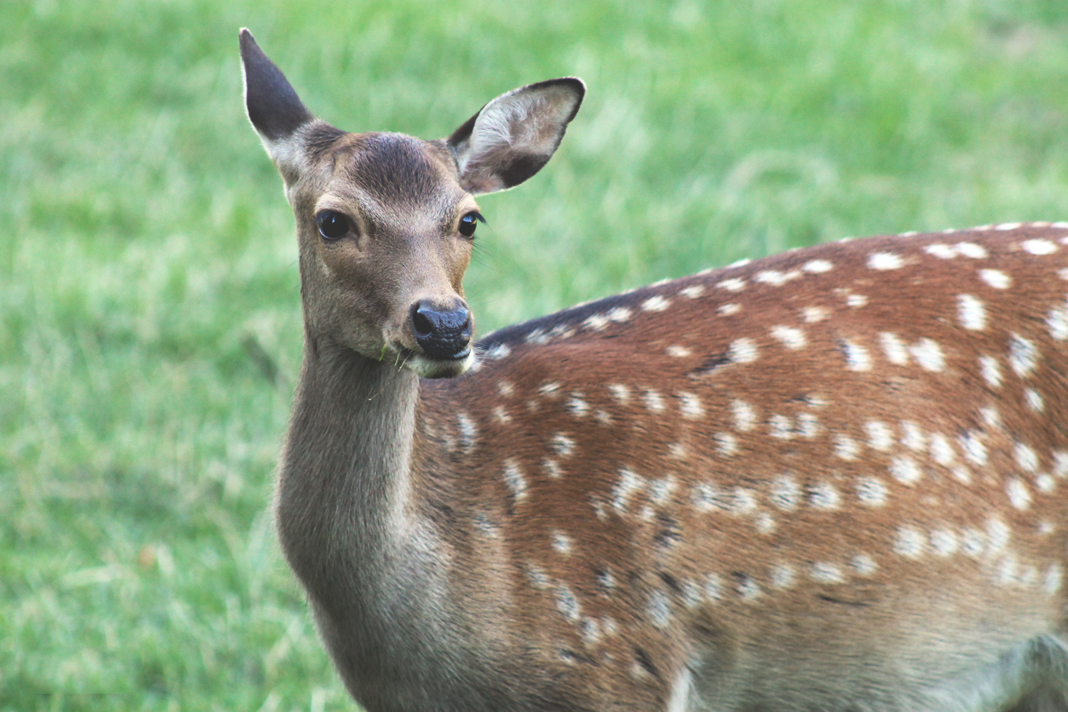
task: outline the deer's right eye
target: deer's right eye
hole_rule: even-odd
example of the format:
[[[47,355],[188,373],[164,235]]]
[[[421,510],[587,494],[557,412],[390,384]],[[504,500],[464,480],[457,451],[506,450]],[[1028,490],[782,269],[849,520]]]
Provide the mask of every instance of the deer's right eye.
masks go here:
[[[316,218],[316,224],[319,232],[322,237],[329,240],[335,240],[344,236],[349,232],[349,223],[345,216],[335,211],[326,210],[320,213]]]

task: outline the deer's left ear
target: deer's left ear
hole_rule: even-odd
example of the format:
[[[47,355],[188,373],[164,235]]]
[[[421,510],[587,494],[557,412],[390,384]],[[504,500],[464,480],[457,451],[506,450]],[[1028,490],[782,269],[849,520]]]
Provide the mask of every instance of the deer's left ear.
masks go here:
[[[518,185],[538,172],[549,160],[559,145],[568,124],[576,115],[585,94],[585,85],[580,79],[569,77],[540,82],[519,88],[493,99],[448,138],[447,143],[457,160],[462,188],[475,195],[502,191]]]

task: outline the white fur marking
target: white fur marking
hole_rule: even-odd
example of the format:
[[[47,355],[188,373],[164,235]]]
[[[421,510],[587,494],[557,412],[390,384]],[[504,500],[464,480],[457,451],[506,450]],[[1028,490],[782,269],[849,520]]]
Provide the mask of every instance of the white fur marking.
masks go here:
[[[985,329],[986,323],[986,312],[984,303],[980,300],[969,294],[962,294],[958,296],[958,318],[964,328],[970,330],[980,331]]]
[[[1010,276],[1000,270],[992,269],[983,269],[979,271],[980,278],[987,284],[993,288],[1002,290],[1007,289],[1012,286],[1012,280]]]

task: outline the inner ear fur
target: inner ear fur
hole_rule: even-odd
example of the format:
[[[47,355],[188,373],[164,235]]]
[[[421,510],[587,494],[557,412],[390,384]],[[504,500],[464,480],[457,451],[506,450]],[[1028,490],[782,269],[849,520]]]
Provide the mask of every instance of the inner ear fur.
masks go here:
[[[579,78],[567,77],[531,84],[511,91],[492,100],[454,132],[446,141],[457,161],[461,185],[472,194],[485,194],[509,189],[532,177],[547,163],[560,144],[568,125],[578,112],[585,94],[585,85]]]

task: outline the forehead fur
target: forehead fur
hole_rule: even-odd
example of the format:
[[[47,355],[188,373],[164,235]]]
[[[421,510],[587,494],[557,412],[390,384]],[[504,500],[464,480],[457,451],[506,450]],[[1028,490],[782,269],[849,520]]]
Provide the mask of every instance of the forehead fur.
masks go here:
[[[446,162],[452,158],[446,150],[432,143],[402,134],[386,133],[367,133],[359,136],[354,144],[350,162],[343,169],[349,178],[384,204],[397,205],[424,205],[428,199],[438,195],[448,183],[443,180],[447,175]]]

